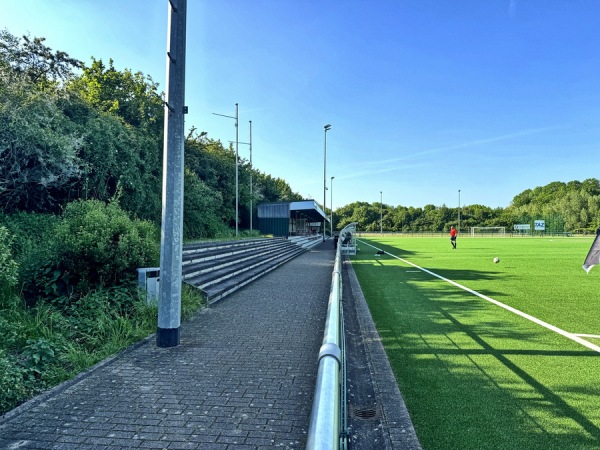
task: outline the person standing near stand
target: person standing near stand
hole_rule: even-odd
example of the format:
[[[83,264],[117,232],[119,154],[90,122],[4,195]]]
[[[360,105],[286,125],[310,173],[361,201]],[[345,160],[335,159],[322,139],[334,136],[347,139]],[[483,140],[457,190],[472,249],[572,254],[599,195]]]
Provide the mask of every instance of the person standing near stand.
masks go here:
[[[456,249],[456,245],[457,231],[454,226],[451,226],[450,235],[451,244],[453,249]]]

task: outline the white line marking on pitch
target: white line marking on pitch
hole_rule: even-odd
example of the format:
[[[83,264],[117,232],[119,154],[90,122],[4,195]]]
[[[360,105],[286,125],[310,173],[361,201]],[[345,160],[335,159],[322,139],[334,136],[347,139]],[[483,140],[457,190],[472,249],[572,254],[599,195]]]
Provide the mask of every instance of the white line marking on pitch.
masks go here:
[[[510,306],[491,298],[449,279],[430,271],[404,259],[385,251],[386,254],[414,267],[433,276],[449,283],[472,294],[522,317],[530,321],[557,333],[592,350],[600,353],[600,346],[595,345],[581,338],[581,335],[570,333]],[[360,241],[378,250],[382,250],[362,240]]]

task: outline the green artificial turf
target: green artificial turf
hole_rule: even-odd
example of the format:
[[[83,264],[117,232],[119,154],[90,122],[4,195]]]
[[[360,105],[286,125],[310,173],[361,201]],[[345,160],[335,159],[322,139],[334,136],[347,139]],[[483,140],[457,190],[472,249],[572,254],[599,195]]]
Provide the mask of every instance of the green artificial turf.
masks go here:
[[[388,255],[378,256],[370,244],[439,275],[571,333],[600,335],[600,266],[586,274],[581,267],[592,239],[568,238],[459,238],[457,250],[453,250],[447,238],[391,238],[359,240],[359,252],[352,262],[424,450],[445,449],[600,449],[600,353],[571,340]],[[600,345],[600,339],[586,338],[591,343]],[[500,263],[494,264],[493,257],[500,257]]]

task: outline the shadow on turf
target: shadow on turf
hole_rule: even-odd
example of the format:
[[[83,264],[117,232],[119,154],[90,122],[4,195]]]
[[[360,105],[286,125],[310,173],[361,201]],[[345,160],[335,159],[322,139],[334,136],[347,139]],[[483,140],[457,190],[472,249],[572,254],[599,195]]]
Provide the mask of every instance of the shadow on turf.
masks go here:
[[[505,278],[510,275],[503,271],[445,269],[433,267],[423,267],[423,268],[440,276],[459,283],[463,281],[476,280],[497,280],[499,276]],[[361,250],[359,257],[355,262],[359,265],[366,257],[368,262],[374,261],[380,266],[385,267],[382,261],[388,260],[396,258],[386,254],[379,256],[374,248],[368,247],[366,250]],[[407,259],[416,253],[401,248],[388,246],[384,244],[378,243],[379,247],[399,258]],[[482,290],[484,291],[477,291],[486,296],[503,296],[506,295],[500,292]],[[431,276],[423,271],[419,271],[424,275]],[[420,270],[416,268],[413,269],[407,268],[407,270]],[[435,281],[435,277],[430,280]],[[397,270],[396,266],[393,270]]]
[[[596,439],[600,441],[600,429],[586,417],[580,413],[560,397],[510,360],[506,355],[564,356],[586,356],[599,357],[598,353],[591,351],[560,351],[512,350],[499,350],[490,345],[470,326],[463,324],[451,314],[447,311],[440,307],[439,310],[441,314],[475,342],[481,346],[484,352],[494,357],[508,369],[530,386],[543,397],[544,401],[552,404],[555,409],[562,411],[563,414],[576,422],[592,436]],[[467,349],[465,353],[470,352]]]
[[[432,426],[431,433],[436,436],[444,430],[452,435],[464,420],[459,410],[480,409],[480,415],[505,424],[509,435],[526,448],[576,448],[583,449],[600,448],[600,427],[530,373],[511,360],[511,356],[542,357],[574,357],[599,358],[599,353],[592,351],[538,349],[547,330],[534,331],[528,326],[517,329],[513,320],[486,320],[484,315],[490,312],[489,303],[417,269],[385,265],[384,260],[392,258],[386,255],[375,257],[364,253],[355,260],[359,269],[362,261],[377,268],[371,271],[367,296],[377,300],[368,302],[390,360],[399,378],[405,369],[408,375],[418,373],[425,384],[437,386],[439,374],[448,371],[449,378],[468,388],[462,390],[451,384],[446,389],[453,390],[456,401],[464,403],[452,413],[441,413],[441,422],[431,426],[425,418],[426,427]],[[514,396],[477,362],[490,356],[531,390],[531,394],[525,396],[522,390],[517,389]],[[506,273],[426,268],[432,272],[451,280],[482,280],[506,277]],[[484,438],[493,440],[480,448],[504,448],[495,441],[511,440],[499,428]],[[477,377],[459,364],[454,365],[452,356],[465,357],[481,371]],[[523,427],[518,416],[525,417],[539,428],[535,433]],[[474,420],[480,425],[470,424],[464,435],[471,435],[474,427],[485,427],[485,421],[476,414]],[[571,421],[570,429],[580,428],[581,432],[563,430],[554,425],[565,420]],[[428,397],[426,410],[440,408],[439,399]],[[598,396],[598,389],[589,388],[579,392],[592,398]],[[479,290],[482,294],[495,298],[502,297],[503,293]],[[494,348],[494,341],[503,341],[510,348]],[[518,348],[522,343],[532,342],[530,348]],[[548,415],[548,422],[538,420],[538,416]],[[497,393],[490,396],[490,385],[494,385]],[[571,394],[573,389],[565,384],[564,392]],[[552,358],[546,364],[551,371]],[[458,418],[449,419],[449,415],[458,414]],[[518,437],[512,434],[521,428]],[[389,298],[389,293],[394,293],[395,298]],[[497,413],[507,417],[494,417]],[[495,403],[502,406],[497,409]]]
[[[414,300],[421,305],[412,309],[408,306],[403,310],[400,330],[385,326],[380,333],[390,360],[401,361],[423,376],[427,371],[442,372],[448,371],[450,379],[469,388],[456,394],[457,400],[465,403],[456,410],[486,409],[488,405],[470,406],[481,402],[494,404],[487,413],[490,417],[495,415],[496,402],[502,405],[498,410],[506,412],[512,410],[536,423],[537,415],[550,414],[553,422],[567,419],[577,424],[588,435],[550,429],[541,421],[539,427],[544,437],[530,435],[524,430],[518,440],[525,444],[530,439],[537,443],[534,448],[554,448],[558,441],[560,448],[595,448],[600,439],[600,428],[593,422],[527,371],[511,360],[510,356],[553,357],[600,357],[597,352],[585,350],[577,351],[568,351],[541,349],[497,348],[490,342],[492,333],[495,340],[508,339],[521,342],[534,341],[539,343],[544,331],[534,332],[515,329],[513,323],[500,320],[494,321],[484,321],[477,324],[464,323],[490,309],[481,299],[465,300],[464,294],[451,287],[422,287],[411,285],[411,289],[422,292],[424,297]],[[468,358],[476,368],[481,357],[492,357],[531,389],[532,393],[523,399],[522,389],[513,398],[509,391],[481,366],[481,378],[465,371],[461,364],[454,364],[450,359],[438,360],[445,355]],[[498,419],[514,431],[520,426],[518,420],[510,416]],[[502,394],[489,394],[490,383]],[[406,335],[417,335],[421,338],[413,342]],[[587,390],[584,394],[593,397],[599,393]],[[435,375],[431,373],[430,383],[434,383]],[[549,359],[547,368],[552,369]],[[455,341],[455,347],[448,344]],[[455,389],[451,381],[450,389]],[[424,357],[430,354],[433,359]]]
[[[444,269],[433,267],[426,267],[425,269],[447,279],[454,281],[460,284],[466,281],[475,280],[498,280],[499,277],[506,278],[510,276],[503,272],[493,271],[471,270]],[[399,266],[386,266],[382,261],[393,259],[392,257],[386,255],[364,260],[365,255],[360,255],[363,259],[359,260],[354,260],[352,264],[359,265],[365,263],[371,264],[374,263],[379,266],[381,271],[390,271],[390,273],[398,273]],[[420,269],[408,267],[402,267],[405,276],[416,281],[425,282],[440,282],[440,278],[434,277]],[[501,292],[484,289],[476,291],[483,295],[494,298],[503,297],[507,295]]]

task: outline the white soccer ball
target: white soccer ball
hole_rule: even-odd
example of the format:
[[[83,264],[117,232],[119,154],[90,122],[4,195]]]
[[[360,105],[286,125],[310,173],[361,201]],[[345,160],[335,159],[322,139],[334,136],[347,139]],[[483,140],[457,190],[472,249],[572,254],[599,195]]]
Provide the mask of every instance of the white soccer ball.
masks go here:
[[[493,259],[494,264],[495,263],[499,263],[500,262],[500,258],[496,257]]]

